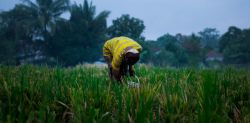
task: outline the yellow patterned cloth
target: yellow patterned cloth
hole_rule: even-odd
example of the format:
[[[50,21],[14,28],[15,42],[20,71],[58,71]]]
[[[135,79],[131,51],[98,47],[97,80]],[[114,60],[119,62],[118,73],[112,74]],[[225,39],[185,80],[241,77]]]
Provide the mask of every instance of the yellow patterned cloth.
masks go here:
[[[138,50],[140,52],[142,51],[142,47],[135,41],[127,37],[116,37],[114,38],[109,40],[105,42],[103,49],[103,55],[112,59],[112,63],[111,64],[113,69],[118,70],[121,64],[127,49],[131,49],[132,48]]]

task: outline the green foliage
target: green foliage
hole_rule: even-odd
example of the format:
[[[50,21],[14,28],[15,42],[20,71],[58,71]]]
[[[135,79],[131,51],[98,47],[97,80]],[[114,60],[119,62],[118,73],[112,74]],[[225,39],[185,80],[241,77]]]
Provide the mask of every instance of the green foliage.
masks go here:
[[[198,67],[199,63],[202,62],[202,48],[200,43],[201,41],[200,37],[196,36],[197,35],[185,36],[179,35],[173,36],[169,34],[167,34],[158,38],[157,41],[149,41],[141,42],[142,45],[144,49],[142,56],[143,61],[141,62],[149,63],[153,63],[154,65],[169,66],[178,67],[182,67],[190,65],[193,66]]]
[[[140,88],[129,88],[126,84],[120,85],[109,80],[106,68],[101,68],[86,66],[79,66],[72,68],[54,68],[31,66],[10,67],[4,66],[0,66],[0,94],[0,122],[70,122],[74,123],[83,122],[192,122],[250,122],[250,75],[250,71],[230,68],[215,70],[207,69],[203,70],[197,69],[176,69],[162,68],[144,66],[136,67],[137,74],[140,82]]]
[[[171,66],[178,67],[179,67],[187,65],[187,61],[188,62],[186,51],[185,53],[183,46],[182,48],[181,42],[177,40],[177,38],[168,34],[166,35],[165,35],[159,38],[158,38],[157,42],[163,42],[159,44],[163,44],[161,45],[165,46],[165,50],[173,54],[174,56],[174,58],[171,63]]]
[[[177,62],[174,54],[171,52],[165,51],[167,50],[164,50],[156,52],[153,58],[154,58],[154,65],[159,66],[173,66],[173,64]]]
[[[250,63],[250,48],[249,50],[250,42],[250,29],[248,29],[242,30],[236,27],[230,27],[226,33],[221,37],[220,42],[220,51],[223,53],[224,57],[224,61],[225,63],[234,64],[245,64]]]
[[[17,52],[15,50],[15,46],[16,46],[15,42],[7,40],[1,37],[4,37],[0,35],[1,40],[0,43],[0,48],[1,46],[0,53],[0,64],[11,65],[16,64],[16,59],[17,58],[13,57],[17,55]]]
[[[205,47],[208,49],[218,49],[219,35],[220,37],[219,32],[215,29],[217,28],[205,28],[203,31],[199,32],[199,34],[201,38],[201,42],[204,48]]]
[[[32,11],[38,14],[33,18],[37,23],[38,24],[43,37],[45,41],[47,41],[49,37],[46,36],[52,35],[57,21],[61,19],[61,14],[68,10],[69,2],[69,0],[37,0],[34,2],[31,0],[22,0],[26,7]]]
[[[182,48],[181,44],[177,39],[177,38],[169,34],[167,34],[158,38],[157,41],[147,41],[141,42],[141,43],[143,47],[142,57],[142,61],[141,62],[147,63],[151,63],[157,66],[171,66],[178,67],[183,66],[187,64],[187,57],[183,47]]]
[[[58,22],[58,25],[56,29],[55,34],[52,39],[50,46],[50,52],[54,58],[56,58],[61,64],[68,65],[75,65],[82,62],[92,62],[98,60],[102,55],[102,45],[106,39],[105,34],[107,27],[106,23],[106,19],[110,12],[104,11],[97,15],[95,15],[96,11],[94,6],[90,3],[90,4],[85,0],[84,5],[76,5],[76,4],[71,6],[70,11],[71,16],[69,21],[63,20]]]
[[[1,47],[0,56],[0,63],[3,64],[13,65],[18,64],[20,57],[23,56],[34,53],[31,51],[34,50],[34,42],[31,41],[32,37],[34,36],[35,28],[32,21],[28,21],[33,18],[34,14],[35,13],[33,13],[23,5],[19,4],[9,11],[0,13],[0,43]]]
[[[182,46],[184,47],[186,54],[187,52],[188,57],[188,61],[190,66],[197,67],[202,60],[201,53],[202,53],[201,50],[202,52],[201,45],[201,38],[195,35],[196,34],[191,34],[193,35],[186,37],[184,41],[182,42]]]
[[[101,54],[102,45],[107,38],[105,36],[107,28],[106,20],[110,12],[104,11],[97,15],[96,14],[95,6],[85,0],[83,5],[72,5],[70,8],[70,13],[71,15],[69,20],[62,19],[60,15],[69,9],[69,0],[38,0],[34,1],[28,0],[22,0],[23,4],[18,5],[13,9],[7,12],[1,12],[0,16],[1,30],[0,34],[1,40],[0,45],[4,47],[0,54],[1,64],[37,63],[55,64],[66,65],[73,65],[84,62],[92,62],[100,59],[102,52]]]
[[[127,14],[128,15],[123,15],[115,20],[113,20],[113,24],[109,27],[108,32],[108,34],[110,38],[115,37],[122,36],[126,36],[138,41],[145,40],[145,39],[142,35],[143,32],[145,28],[144,23],[143,21],[137,18],[131,17]]]
[[[34,0],[36,1],[28,0],[22,0],[27,9],[28,9],[34,13],[35,13],[34,17],[29,20],[29,22],[33,22],[34,24],[31,26],[35,26],[37,27],[34,34],[35,34],[34,40],[35,38],[36,42],[40,41],[38,45],[39,49],[38,51],[42,52],[42,54],[46,56],[45,59],[46,62],[48,62],[48,60],[51,54],[50,55],[49,50],[51,42],[51,37],[53,36],[56,26],[56,22],[62,19],[60,16],[66,11],[68,10],[69,4],[69,0]]]

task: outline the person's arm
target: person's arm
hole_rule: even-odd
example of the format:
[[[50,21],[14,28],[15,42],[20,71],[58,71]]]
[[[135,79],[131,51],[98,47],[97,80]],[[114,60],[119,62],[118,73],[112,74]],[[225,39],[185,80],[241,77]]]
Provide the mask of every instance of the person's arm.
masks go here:
[[[134,70],[133,65],[129,65],[129,72],[130,76],[134,76],[135,75],[135,71]]]
[[[112,67],[111,62],[112,64],[112,58],[108,56],[104,56],[104,58],[108,66],[109,71],[109,75],[111,79],[113,75],[112,74]]]
[[[121,77],[120,70],[118,69],[112,69],[113,76],[115,80],[121,82]]]
[[[121,55],[118,53],[116,53],[113,58],[112,61],[111,65],[112,67],[112,73],[114,77],[114,79],[120,82],[121,82],[121,71],[120,73],[122,59]]]

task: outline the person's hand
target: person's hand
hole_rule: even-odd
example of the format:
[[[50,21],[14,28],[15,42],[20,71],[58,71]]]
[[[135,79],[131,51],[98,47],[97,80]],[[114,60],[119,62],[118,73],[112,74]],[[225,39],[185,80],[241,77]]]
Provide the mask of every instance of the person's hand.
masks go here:
[[[112,80],[113,75],[112,72],[112,65],[111,64],[112,58],[108,56],[104,56],[104,58],[107,63],[109,71],[109,76]]]

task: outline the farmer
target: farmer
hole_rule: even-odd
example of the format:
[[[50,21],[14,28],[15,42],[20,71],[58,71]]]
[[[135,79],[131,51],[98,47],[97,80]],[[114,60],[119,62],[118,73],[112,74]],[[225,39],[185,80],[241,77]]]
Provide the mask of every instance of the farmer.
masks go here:
[[[121,82],[121,77],[122,77],[128,74],[126,73],[129,71],[130,76],[134,76],[134,72],[133,65],[139,60],[140,56],[140,52],[142,51],[142,47],[135,41],[127,37],[122,37],[116,37],[105,42],[103,49],[103,54],[104,58],[108,65],[109,71],[109,75],[112,80],[113,78],[118,81]]]

